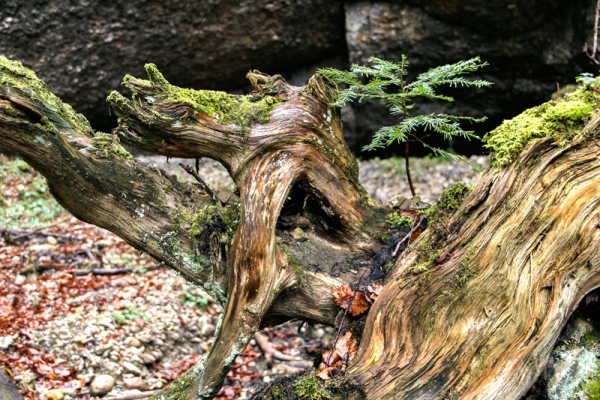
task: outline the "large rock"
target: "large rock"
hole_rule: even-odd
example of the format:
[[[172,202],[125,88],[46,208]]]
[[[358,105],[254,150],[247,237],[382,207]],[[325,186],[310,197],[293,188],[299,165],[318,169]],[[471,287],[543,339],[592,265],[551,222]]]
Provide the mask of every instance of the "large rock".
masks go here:
[[[451,104],[425,103],[412,110],[418,113],[442,112],[489,117],[488,123],[472,126],[476,133],[482,134],[526,109],[549,99],[559,83],[563,87],[581,72],[597,72],[598,68],[580,51],[585,41],[592,42],[595,0],[401,0],[383,2],[316,0],[227,0],[181,1],[132,0],[125,2],[105,2],[99,0],[57,1],[32,1],[4,0],[0,9],[0,54],[22,61],[48,83],[51,89],[88,118],[96,129],[108,131],[117,124],[104,100],[109,92],[119,87],[125,73],[144,77],[143,64],[155,62],[169,81],[178,86],[243,92],[248,86],[245,75],[249,69],[282,74],[294,85],[303,85],[318,67],[348,68],[348,62],[364,64],[371,55],[398,61],[401,54],[409,55],[411,77],[430,68],[478,55],[491,64],[479,75],[496,83],[492,88],[454,91],[458,100]],[[367,101],[344,108],[345,135],[351,147],[357,151],[379,127],[397,122],[384,107]],[[465,147],[464,143],[454,143],[455,149],[470,152],[481,152],[480,145]],[[440,139],[432,144],[445,145]]]
[[[595,0],[514,0],[510,1],[462,0],[411,0],[402,2],[360,2],[346,3],[346,26],[349,58],[352,63],[365,64],[371,55],[398,62],[402,53],[408,56],[411,72],[409,79],[432,67],[462,60],[478,55],[490,64],[478,75],[495,83],[494,87],[476,90],[468,89],[449,92],[456,94],[457,102],[447,104],[423,103],[412,110],[416,113],[444,112],[475,116],[489,116],[489,122],[472,128],[478,133],[483,133],[499,124],[502,120],[516,115],[525,109],[550,99],[558,84],[563,86],[574,82],[574,78],[582,72],[597,72],[597,68],[581,51],[584,42],[592,43]],[[357,144],[364,144],[379,126],[394,123],[384,108],[363,103],[352,107],[356,116],[355,125]],[[474,146],[471,151],[481,150]]]
[[[125,73],[144,77],[143,67],[145,63],[154,62],[172,84],[188,87],[214,89],[242,88],[248,84],[244,76],[251,68],[270,73],[281,73],[302,68],[345,51],[343,10],[340,2],[329,0],[244,0],[165,1],[135,0],[120,2],[94,0],[65,1],[34,1],[4,0],[0,9],[0,54],[19,60],[36,72],[58,96],[88,117],[96,129],[108,130],[117,124],[110,118],[105,98],[113,90],[118,88]]]
[[[5,373],[3,368],[0,368],[0,399],[7,400],[23,400],[23,397],[18,391],[15,387],[14,384],[7,374]]]

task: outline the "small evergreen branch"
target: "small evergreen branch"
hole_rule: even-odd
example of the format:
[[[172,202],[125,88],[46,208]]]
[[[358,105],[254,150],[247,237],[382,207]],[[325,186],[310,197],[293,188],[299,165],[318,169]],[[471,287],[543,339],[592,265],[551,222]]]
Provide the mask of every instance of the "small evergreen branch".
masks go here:
[[[453,97],[436,93],[436,88],[445,85],[451,87],[467,87],[484,88],[493,83],[480,79],[470,80],[464,76],[487,65],[478,57],[434,68],[421,74],[410,84],[403,79],[407,75],[408,61],[406,56],[402,55],[400,62],[396,63],[373,57],[369,59],[372,66],[351,65],[350,71],[342,71],[332,68],[320,69],[317,73],[339,83],[345,83],[349,87],[341,91],[332,106],[340,107],[357,99],[359,101],[376,99],[389,109],[391,114],[399,116],[398,124],[382,128],[376,132],[371,143],[363,148],[366,150],[372,150],[388,146],[394,142],[405,143],[405,156],[407,163],[407,176],[412,194],[415,195],[408,165],[409,139],[418,141],[437,155],[453,159],[467,161],[464,157],[458,156],[428,145],[415,134],[419,131],[429,131],[442,135],[447,142],[456,137],[480,139],[473,132],[463,130],[460,125],[461,121],[481,122],[487,119],[441,114],[435,114],[411,116],[409,112],[414,106],[413,99],[420,97],[430,100],[454,101]]]

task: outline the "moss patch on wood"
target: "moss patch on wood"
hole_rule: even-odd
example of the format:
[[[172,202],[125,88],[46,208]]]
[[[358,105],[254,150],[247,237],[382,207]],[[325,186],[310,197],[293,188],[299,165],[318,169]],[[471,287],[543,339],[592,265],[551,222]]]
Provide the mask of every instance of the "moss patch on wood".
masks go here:
[[[358,399],[362,399],[366,398],[364,391],[360,386],[352,383],[342,376],[325,381],[315,376],[315,371],[312,370],[300,376],[292,376],[279,378],[255,391],[251,398],[253,400],[317,400]]]
[[[239,126],[243,134],[254,124],[264,124],[270,121],[269,112],[282,102],[280,97],[269,95],[232,95],[222,91],[200,90],[181,88],[170,84],[163,76],[154,64],[146,64],[146,68],[150,81],[136,79],[128,75],[124,79],[124,83],[134,79],[139,86],[155,87],[157,91],[154,96],[147,96],[143,99],[150,105],[164,102],[184,104],[211,117],[219,123],[225,125],[233,124]]]
[[[133,157],[120,143],[119,138],[115,135],[109,134],[101,132],[94,132],[93,142],[95,146],[104,151],[104,154],[107,158],[110,154],[127,159],[132,159]]]
[[[10,60],[3,56],[0,56],[0,86],[6,87],[10,93],[11,88],[17,89],[29,94],[35,105],[44,114],[41,119],[41,124],[46,125],[50,122],[60,129],[72,129],[80,132],[88,136],[93,136],[93,131],[87,119],[82,115],[75,112],[70,105],[63,103],[58,97],[51,93],[44,82],[38,78],[34,72],[23,66],[20,62]]]
[[[448,228],[447,223],[451,215],[458,210],[464,199],[471,191],[471,187],[461,182],[451,185],[448,189],[443,191],[437,204],[425,210],[425,212],[428,216],[428,235],[419,249],[418,254],[417,261],[412,268],[413,271],[426,271],[428,266],[435,263],[443,252],[448,234]]]
[[[491,154],[490,165],[498,168],[502,168],[514,162],[525,147],[529,144],[543,138],[552,137],[560,147],[568,144],[571,140],[581,133],[585,123],[589,121],[595,109],[600,108],[600,76],[589,83],[581,85],[571,93],[567,93],[564,97],[549,101],[539,106],[529,109],[512,119],[504,121],[501,125],[483,137],[484,146],[489,149]]]

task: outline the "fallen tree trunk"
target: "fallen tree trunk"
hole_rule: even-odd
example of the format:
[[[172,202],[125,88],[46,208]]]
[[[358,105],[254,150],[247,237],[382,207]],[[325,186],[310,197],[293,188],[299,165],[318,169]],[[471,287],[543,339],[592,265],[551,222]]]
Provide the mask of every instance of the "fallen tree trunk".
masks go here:
[[[120,124],[111,134],[93,132],[85,120],[56,98],[32,72],[11,61],[0,59],[0,146],[19,155],[45,176],[54,196],[76,217],[110,230],[206,290],[226,308],[214,346],[204,359],[155,398],[211,398],[217,393],[232,362],[260,327],[294,318],[333,325],[338,311],[330,291],[341,284],[356,284],[360,277],[379,271],[392,257],[381,237],[387,230],[387,209],[370,199],[359,183],[357,163],[343,140],[339,109],[329,107],[338,92],[333,82],[314,76],[304,88],[289,86],[281,77],[252,72],[247,75],[256,91],[247,96],[181,89],[170,85],[152,65],[147,66],[149,81],[126,77],[124,84],[133,92],[130,100],[114,92],[108,98]],[[509,168],[488,170],[454,214],[455,205],[441,203],[430,217],[431,226],[396,262],[386,279],[386,286],[370,311],[358,354],[349,367],[347,378],[363,385],[368,398],[417,399],[519,397],[529,388],[543,366],[564,323],[583,295],[600,284],[599,207],[598,118],[593,118],[579,135],[561,148],[548,138],[533,143]],[[183,184],[157,170],[136,162],[119,143],[171,157],[210,157],[224,164],[234,181],[239,195],[222,202],[198,176],[198,184]]]

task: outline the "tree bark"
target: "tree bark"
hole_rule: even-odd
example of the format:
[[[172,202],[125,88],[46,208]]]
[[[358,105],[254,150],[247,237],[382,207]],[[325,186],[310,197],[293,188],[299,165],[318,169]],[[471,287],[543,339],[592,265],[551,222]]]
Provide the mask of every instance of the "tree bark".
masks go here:
[[[458,399],[499,398],[518,399],[526,392],[541,372],[566,321],[584,295],[600,285],[600,147],[595,139],[585,139],[583,134],[568,146],[560,148],[549,139],[540,140],[526,149],[515,164],[501,171],[491,170],[482,176],[459,210],[445,225],[447,237],[442,246],[443,254],[423,272],[412,271],[420,248],[433,233],[424,234],[398,262],[388,278],[388,283],[369,314],[361,347],[349,373],[362,381],[371,398],[439,398]],[[596,135],[600,120],[597,115],[586,127],[587,131]],[[465,282],[459,279],[466,273],[473,276]]]
[[[126,77],[124,84],[133,92],[130,100],[114,92],[108,99],[120,122],[110,135],[92,131],[85,119],[52,95],[38,77],[18,64],[0,57],[0,146],[17,154],[43,174],[57,200],[78,218],[110,230],[208,291],[225,309],[214,345],[205,358],[155,398],[194,399],[215,397],[231,364],[260,327],[295,318],[333,325],[338,312],[330,290],[342,284],[356,284],[360,277],[381,271],[396,243],[382,242],[389,210],[370,199],[358,181],[358,166],[342,137],[340,110],[329,106],[337,94],[335,84],[315,75],[304,88],[289,86],[281,77],[252,72],[247,75],[255,91],[246,97],[172,87],[152,64],[147,66],[149,81]],[[386,279],[385,289],[370,310],[357,357],[351,362],[347,377],[363,385],[368,398],[426,399],[519,397],[528,389],[542,368],[565,322],[582,296],[600,284],[599,229],[600,173],[597,117],[565,148],[543,139],[529,146],[516,163],[502,170],[488,170],[456,212],[438,219],[397,261]],[[224,164],[234,181],[239,195],[222,202],[198,176],[198,184],[182,184],[163,172],[134,161],[120,143],[170,157],[210,157]]]

